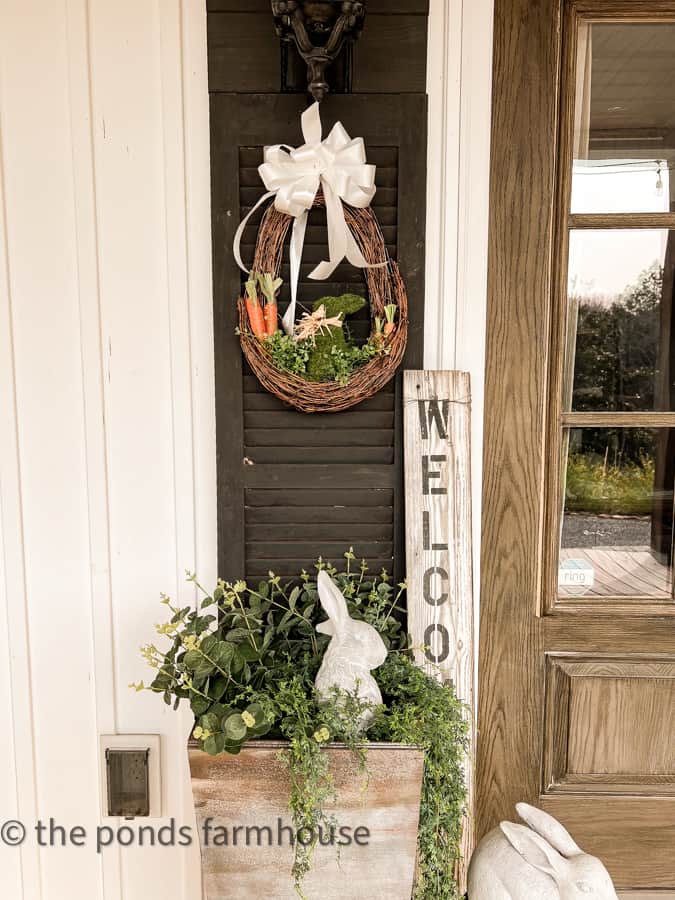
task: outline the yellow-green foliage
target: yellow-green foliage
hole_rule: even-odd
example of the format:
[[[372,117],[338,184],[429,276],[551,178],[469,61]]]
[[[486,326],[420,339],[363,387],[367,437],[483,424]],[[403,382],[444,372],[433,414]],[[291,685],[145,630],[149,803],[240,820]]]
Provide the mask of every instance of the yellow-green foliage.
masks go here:
[[[567,468],[566,491],[566,510],[571,511],[623,515],[645,515],[651,513],[652,497],[654,482],[654,461],[650,458],[644,457],[639,464],[627,462],[617,465],[606,465],[598,456],[578,454],[570,457]]]

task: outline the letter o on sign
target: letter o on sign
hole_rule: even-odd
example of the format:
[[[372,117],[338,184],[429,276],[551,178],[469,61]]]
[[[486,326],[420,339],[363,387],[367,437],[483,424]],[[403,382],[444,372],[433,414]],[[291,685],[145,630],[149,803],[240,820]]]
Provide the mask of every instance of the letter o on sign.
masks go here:
[[[437,622],[427,627],[424,634],[424,643],[427,648],[425,652],[427,659],[433,663],[437,664],[446,660],[449,655],[449,634],[446,628]],[[438,646],[440,641],[440,651]]]

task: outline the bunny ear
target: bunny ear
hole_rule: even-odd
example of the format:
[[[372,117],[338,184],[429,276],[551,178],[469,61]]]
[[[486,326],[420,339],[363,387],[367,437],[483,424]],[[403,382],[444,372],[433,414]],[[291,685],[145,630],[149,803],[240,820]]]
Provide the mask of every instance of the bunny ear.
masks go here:
[[[521,802],[516,804],[516,809],[519,815],[527,824],[532,829],[549,843],[561,854],[566,858],[583,853],[564,827],[554,818],[542,810]]]
[[[330,621],[319,625],[317,629],[323,633],[334,634],[343,630],[345,625],[350,620],[346,601],[340,590],[326,571],[322,569],[318,575],[318,589],[321,605],[329,617]]]
[[[510,844],[527,863],[543,873],[547,874],[558,883],[562,859],[556,851],[541,837],[524,826],[504,821],[500,823],[500,828]]]

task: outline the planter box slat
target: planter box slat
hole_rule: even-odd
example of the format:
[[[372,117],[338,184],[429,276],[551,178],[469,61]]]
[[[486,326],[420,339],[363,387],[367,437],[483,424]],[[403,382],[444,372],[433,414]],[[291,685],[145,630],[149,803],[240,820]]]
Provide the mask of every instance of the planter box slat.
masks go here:
[[[297,900],[290,872],[293,855],[288,831],[282,831],[283,838],[279,846],[279,826],[293,827],[287,805],[291,781],[279,755],[283,742],[257,741],[245,746],[239,755],[210,757],[191,742],[189,754],[198,830],[202,847],[202,866],[207,900],[272,897],[276,900]],[[374,744],[368,746],[368,780],[366,785],[353,753],[342,746],[326,746],[338,801],[329,811],[353,835],[358,826],[369,831],[358,833],[365,845],[342,846],[338,864],[336,847],[316,847],[313,868],[303,884],[307,900],[409,900],[413,886],[424,753],[414,748],[396,745]],[[228,846],[213,846],[216,828],[222,840],[227,832]],[[211,818],[210,846],[204,846],[205,822]],[[234,828],[240,827],[235,845]],[[250,842],[246,846],[246,826]]]

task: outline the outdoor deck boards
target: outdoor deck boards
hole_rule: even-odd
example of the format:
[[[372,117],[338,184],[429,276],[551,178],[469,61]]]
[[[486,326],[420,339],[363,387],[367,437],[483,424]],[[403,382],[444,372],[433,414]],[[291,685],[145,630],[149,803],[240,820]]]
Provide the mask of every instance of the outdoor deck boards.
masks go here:
[[[673,599],[672,568],[660,561],[649,548],[643,546],[599,547],[590,548],[562,548],[560,552],[560,560],[576,559],[585,561],[594,568],[595,576],[594,586],[583,596],[589,598],[616,596],[642,596],[657,599]],[[572,591],[562,593],[563,596],[572,596]]]

